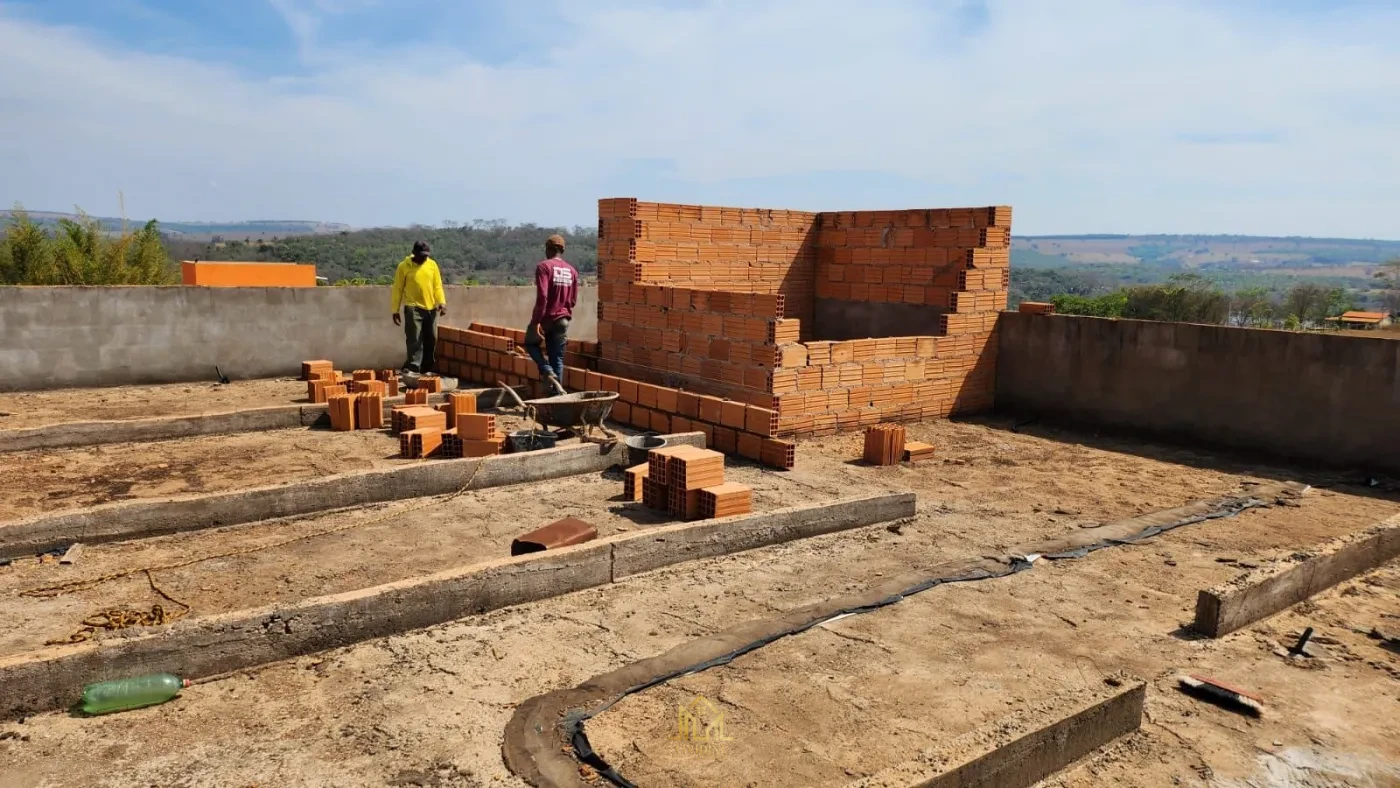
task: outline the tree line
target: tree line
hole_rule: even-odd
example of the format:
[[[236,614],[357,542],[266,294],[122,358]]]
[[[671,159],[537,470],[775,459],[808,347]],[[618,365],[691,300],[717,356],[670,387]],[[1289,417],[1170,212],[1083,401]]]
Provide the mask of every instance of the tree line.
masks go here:
[[[1129,286],[1095,294],[1061,293],[1050,298],[1059,314],[1290,329],[1325,326],[1328,319],[1357,308],[1354,293],[1339,287],[1329,287],[1313,282],[1300,282],[1281,294],[1259,287],[1242,288],[1233,292],[1226,292],[1202,276],[1195,274],[1178,274],[1159,284]],[[1378,274],[1389,310],[1400,308],[1400,260],[1386,264]]]
[[[215,238],[207,243],[177,239],[168,241],[171,256],[181,259],[315,263],[318,274],[337,284],[383,284],[391,281],[395,267],[410,251],[415,240],[427,240],[448,284],[525,284],[532,281],[534,267],[543,257],[544,242],[551,234],[564,234],[567,242],[566,258],[585,274],[596,272],[597,254],[596,229],[544,227],[533,224],[510,225],[498,220],[432,227],[380,228],[265,240]]]

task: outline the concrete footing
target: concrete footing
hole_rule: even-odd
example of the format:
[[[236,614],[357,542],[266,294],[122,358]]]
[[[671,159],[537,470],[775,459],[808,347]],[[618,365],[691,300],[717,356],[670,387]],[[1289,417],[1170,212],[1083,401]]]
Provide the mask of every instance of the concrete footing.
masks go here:
[[[1339,583],[1382,565],[1400,555],[1400,514],[1364,532],[1328,542],[1316,549],[1311,556],[1289,560],[1248,572],[1224,584],[1199,591],[1193,629],[1211,637],[1220,637],[1281,611]]]
[[[1147,688],[1141,679],[1115,678],[1116,683],[1064,696],[1063,702],[1035,705],[1028,711],[1001,718],[921,754],[919,760],[903,764],[849,784],[847,788],[1025,788],[1069,766],[1095,750],[1140,727]]]
[[[352,472],[295,483],[163,500],[127,501],[0,524],[0,558],[26,556],[78,542],[93,544],[287,517],[346,507],[454,493],[470,481],[469,489],[481,489],[601,471],[627,461],[627,447],[620,441],[609,447],[586,443],[539,451],[477,459],[435,460],[394,468]],[[703,432],[665,436],[669,442],[704,446]]]
[[[743,551],[755,547],[907,517],[915,514],[915,495],[906,492],[648,530],[566,548],[478,564],[357,591],[176,622],[168,628],[89,643],[57,646],[0,660],[0,718],[61,707],[76,702],[84,683],[166,671],[188,678],[205,677],[450,621],[461,617],[604,585],[636,572],[703,557]]]

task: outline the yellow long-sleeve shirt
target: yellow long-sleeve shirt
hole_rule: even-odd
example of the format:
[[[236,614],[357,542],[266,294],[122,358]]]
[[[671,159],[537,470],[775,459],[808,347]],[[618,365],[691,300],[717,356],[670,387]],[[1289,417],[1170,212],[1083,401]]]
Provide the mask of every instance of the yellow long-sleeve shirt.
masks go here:
[[[411,257],[406,257],[397,265],[392,292],[392,311],[397,314],[403,306],[413,306],[425,309],[434,309],[446,303],[441,275],[436,261],[430,258],[420,264],[414,263]]]

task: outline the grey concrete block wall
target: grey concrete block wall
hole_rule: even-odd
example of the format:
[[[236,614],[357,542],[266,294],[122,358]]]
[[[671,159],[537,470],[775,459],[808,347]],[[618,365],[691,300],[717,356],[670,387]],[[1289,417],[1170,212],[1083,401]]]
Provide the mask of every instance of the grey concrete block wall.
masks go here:
[[[0,287],[0,391],[171,382],[213,379],[215,364],[227,375],[239,379],[297,374],[301,360],[328,357],[341,369],[397,367],[403,360],[402,331],[391,323],[388,287],[220,288],[175,286],[171,287]],[[533,287],[449,287],[447,325],[465,326],[474,320],[523,328],[528,321],[534,298]],[[570,334],[574,339],[596,339],[596,287],[583,287]]]
[[[1266,452],[1291,459],[1400,473],[1400,341],[1347,335],[1066,316],[1044,316],[1007,312],[1000,315],[996,395],[998,410],[1122,429],[1198,444]]]

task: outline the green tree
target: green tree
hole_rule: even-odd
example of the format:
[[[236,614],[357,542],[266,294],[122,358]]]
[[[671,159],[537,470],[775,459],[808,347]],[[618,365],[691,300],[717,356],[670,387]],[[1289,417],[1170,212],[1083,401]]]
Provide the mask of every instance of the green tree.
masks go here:
[[[1147,285],[1127,288],[1127,301],[1123,313],[1124,317],[1136,319],[1217,324],[1226,323],[1230,315],[1230,298],[1206,278],[1196,274],[1176,274],[1161,285]]]
[[[1239,326],[1271,326],[1275,318],[1276,306],[1268,290],[1262,286],[1237,290],[1232,297],[1232,322]]]
[[[33,222],[20,206],[16,206],[0,244],[0,284],[21,285],[148,285],[169,284],[175,282],[175,273],[155,220],[151,220],[133,232],[124,226],[116,234],[104,230],[99,222],[79,210],[77,219],[60,219],[52,235]]]
[[[1286,314],[1296,317],[1302,325],[1315,324],[1327,316],[1330,294],[1328,289],[1316,283],[1307,282],[1296,285],[1290,289],[1285,297],[1284,306]]]

